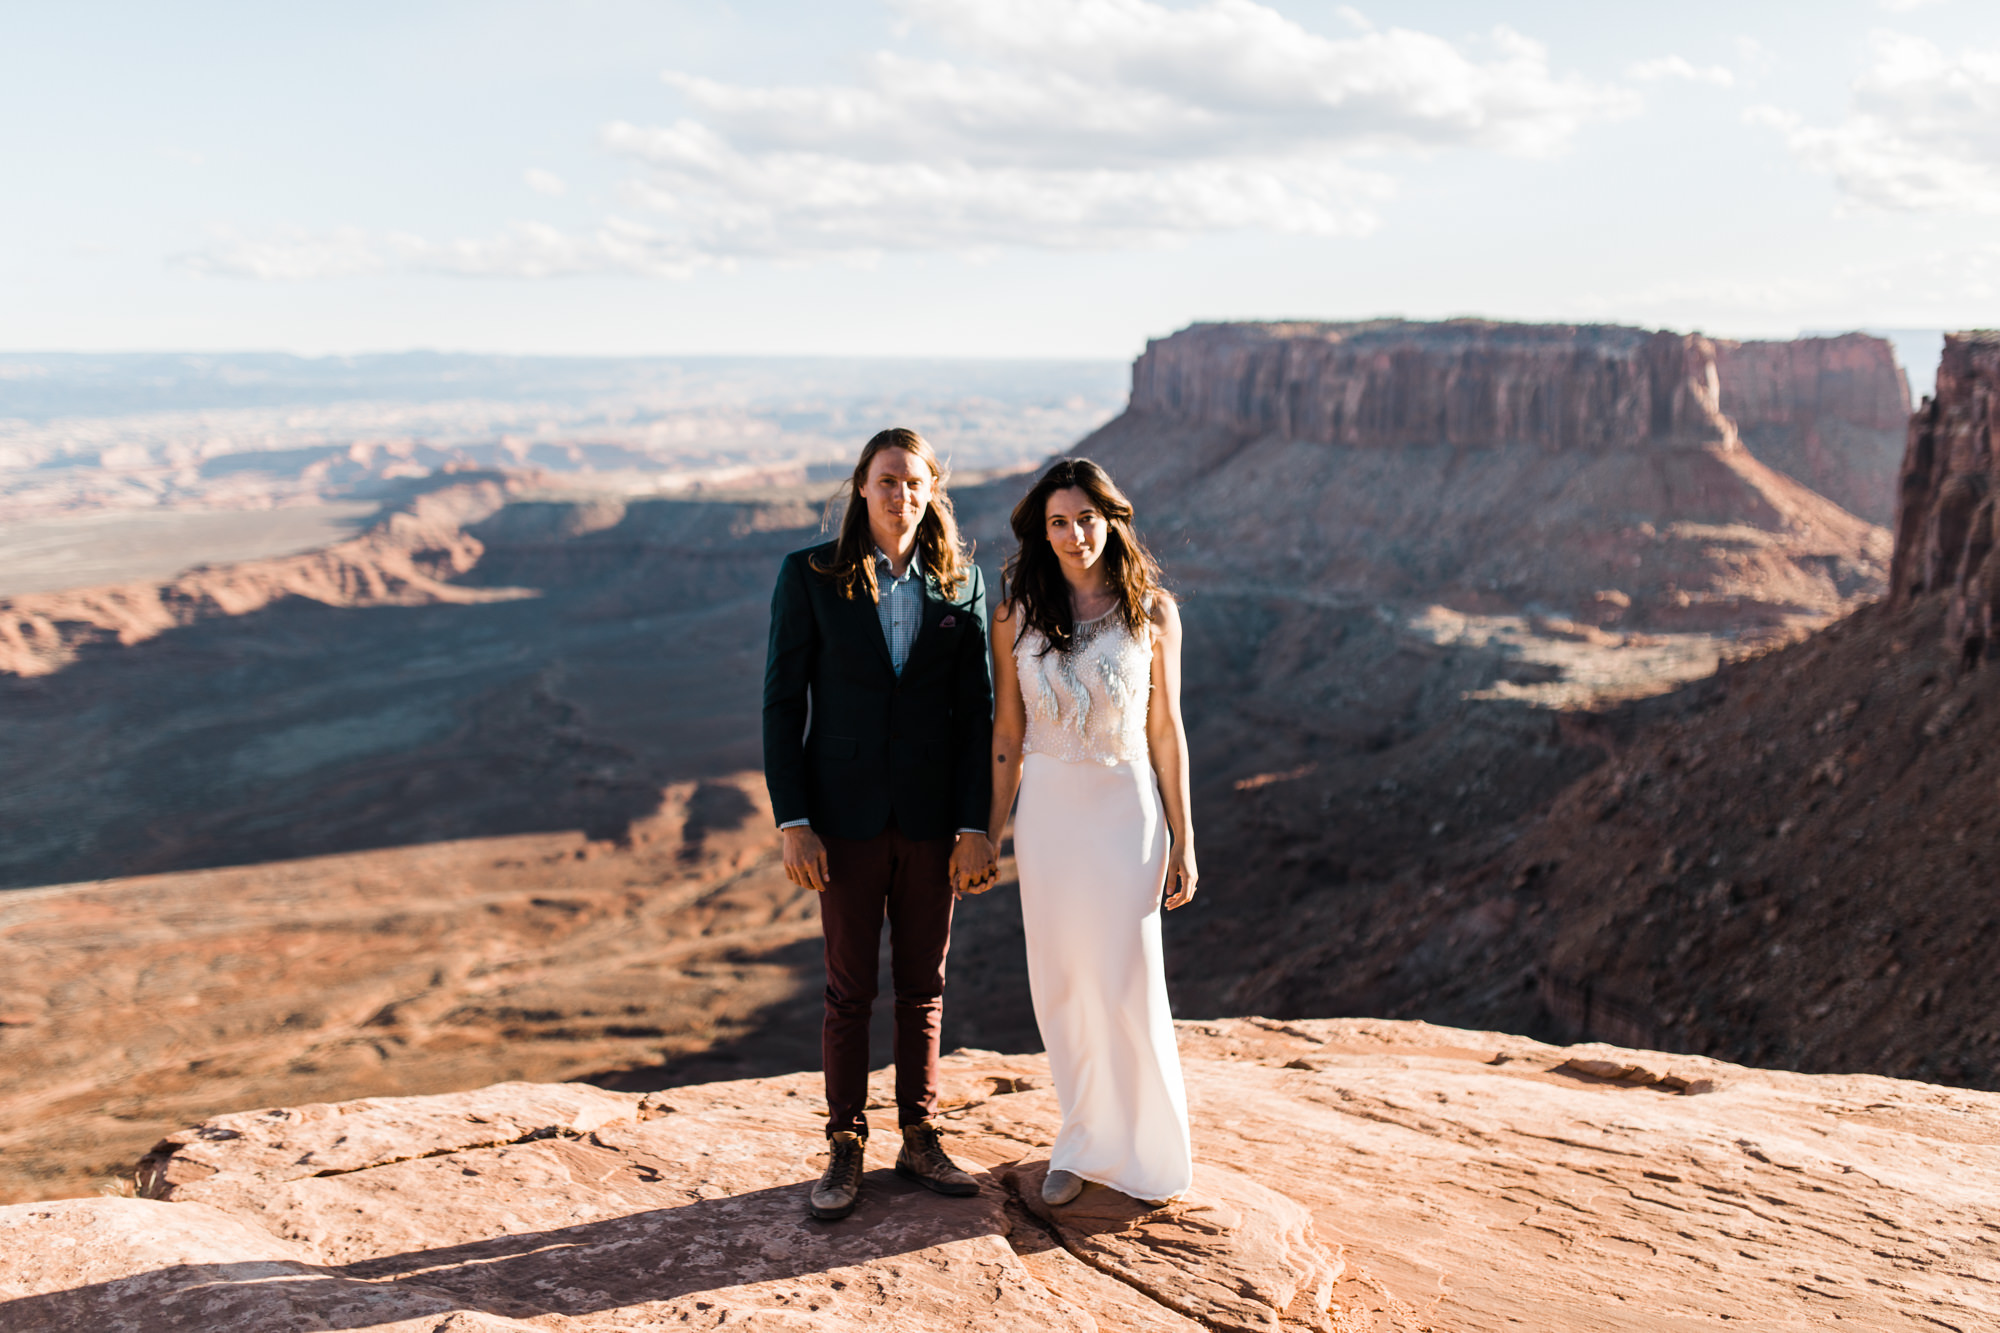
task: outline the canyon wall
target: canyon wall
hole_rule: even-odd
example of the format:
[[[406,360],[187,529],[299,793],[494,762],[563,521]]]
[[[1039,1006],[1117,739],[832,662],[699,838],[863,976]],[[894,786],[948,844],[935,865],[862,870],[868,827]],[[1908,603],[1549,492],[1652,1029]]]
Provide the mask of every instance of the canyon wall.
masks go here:
[[[1520,828],[1518,841],[1488,865],[1452,876],[1442,892],[1449,919],[1424,946],[1477,961],[1413,1001],[1408,1012],[1503,1012],[1506,976],[1533,994],[1560,1031],[1816,1072],[1859,1069],[1986,1088],[2000,1087],[2000,987],[1988,962],[2000,929],[1991,889],[2000,870],[2000,808],[1992,799],[2000,740],[2000,673],[1978,669],[1991,642],[1996,580],[1994,500],[2000,425],[2000,333],[1950,336],[1934,397],[1910,423],[1894,557],[1894,593],[1798,644],[1723,668],[1713,677],[1651,703],[1641,726],[1599,730],[1607,760]],[[1260,979],[1259,1009],[1284,1013],[1327,1013],[1358,988],[1303,954],[1275,961]]]
[[[1891,590],[1900,603],[1931,592],[1948,594],[1947,635],[1969,666],[1978,662],[1994,642],[1996,610],[2000,610],[2000,516],[1996,516],[1996,483],[2000,483],[2000,332],[1982,331],[1947,336],[1934,396],[1910,422],[1908,447],[1900,479]]]
[[[1714,345],[1705,338],[1615,326],[1537,326],[1464,319],[1435,323],[1379,320],[1345,324],[1301,323],[1197,325],[1149,345],[1134,367],[1131,411],[1303,441],[1364,447],[1537,445],[1554,450],[1597,450],[1665,445],[1729,448],[1736,434],[1721,412]]]
[[[1432,323],[1380,320],[1345,324],[1295,323],[1198,325],[1151,344],[1134,369],[1132,410],[1190,422],[1319,443],[1381,448],[1434,445],[1482,448],[1516,444],[1584,451],[1657,447],[1725,447],[1738,440],[1760,460],[1872,523],[1889,523],[1909,401],[1907,383],[1886,340],[1862,334],[1780,341],[1738,342],[1617,326],[1519,325],[1472,319]]]
[[[1825,622],[1882,590],[1889,536],[1747,452],[1724,411],[1716,345],[1706,338],[1612,326],[1531,326],[1464,320],[1434,323],[1198,325],[1150,344],[1135,366],[1130,409],[1074,450],[1105,464],[1142,503],[1141,519],[1179,571],[1347,599],[1422,598],[1466,611],[1528,611],[1601,627],[1731,633]]]
[[[1736,426],[1745,445],[1756,457],[1871,522],[1888,524],[1894,516],[1897,475],[1910,408],[1908,383],[1887,340],[1854,332],[1842,336],[1744,342],[1717,340],[1714,344],[1722,411]]]

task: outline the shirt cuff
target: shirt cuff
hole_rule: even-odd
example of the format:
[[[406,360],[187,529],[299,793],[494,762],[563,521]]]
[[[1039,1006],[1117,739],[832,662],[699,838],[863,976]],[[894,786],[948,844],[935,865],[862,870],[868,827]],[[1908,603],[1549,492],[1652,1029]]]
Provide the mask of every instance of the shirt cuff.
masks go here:
[[[781,831],[789,828],[806,826],[810,826],[810,820],[802,818],[782,823],[778,826]]]

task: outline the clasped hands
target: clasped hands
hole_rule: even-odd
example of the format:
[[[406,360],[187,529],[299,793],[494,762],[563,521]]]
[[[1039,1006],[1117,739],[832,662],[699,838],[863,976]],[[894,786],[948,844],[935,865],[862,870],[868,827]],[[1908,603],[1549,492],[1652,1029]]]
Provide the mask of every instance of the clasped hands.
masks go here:
[[[998,882],[997,854],[989,835],[976,831],[968,831],[958,834],[950,859],[949,877],[955,898],[968,894],[982,894]]]
[[[993,843],[984,832],[970,831],[958,835],[950,857],[948,876],[955,897],[983,893],[998,881],[997,855]],[[824,893],[830,878],[824,843],[808,825],[797,825],[783,830],[783,860],[787,878],[797,886]]]

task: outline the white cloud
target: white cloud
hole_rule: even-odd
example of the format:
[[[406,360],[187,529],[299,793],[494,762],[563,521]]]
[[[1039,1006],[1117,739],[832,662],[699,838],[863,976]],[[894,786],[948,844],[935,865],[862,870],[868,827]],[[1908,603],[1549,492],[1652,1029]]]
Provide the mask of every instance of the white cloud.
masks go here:
[[[1882,8],[1892,12],[1909,12],[1926,6],[1944,2],[1943,0],[1878,0]]]
[[[171,257],[173,262],[203,275],[275,280],[303,280],[352,276],[382,271],[387,265],[381,252],[364,232],[356,228],[340,228],[319,237],[297,229],[285,229],[261,239],[246,238],[229,229],[218,229],[205,248]]]
[[[846,154],[746,153],[698,124],[684,122],[659,130],[615,123],[605,131],[606,145],[652,167],[649,178],[632,196],[679,225],[697,252],[717,256],[782,258],[815,255],[864,256],[890,250],[983,248],[1018,245],[1060,249],[1161,244],[1201,232],[1243,228],[1326,235],[1363,234],[1376,224],[1369,206],[1390,193],[1389,178],[1332,160],[1270,158],[1149,164],[1145,169],[1079,166],[1052,169],[1031,164],[978,164],[947,159],[870,161]]]
[[[1794,113],[1770,106],[1751,108],[1746,118],[1778,132],[1795,155],[1813,169],[1830,174],[1847,198],[1866,205],[1908,211],[1958,210],[2000,213],[2000,50],[1957,49],[1950,53],[1919,37],[1879,30],[1870,36],[1872,62],[1853,86],[1851,109],[1846,119],[1831,127],[1812,126]]]
[[[516,222],[496,236],[435,242],[406,232],[373,233],[347,227],[321,237],[290,229],[267,238],[249,239],[228,231],[217,232],[207,247],[171,257],[174,263],[200,274],[272,280],[300,280],[337,278],[399,270],[480,277],[544,278],[606,272],[625,272],[658,277],[686,277],[705,262],[676,237],[627,220],[610,218],[592,232],[572,234],[542,223]]]
[[[604,272],[626,272],[656,277],[686,278],[705,261],[675,236],[615,216],[588,233],[568,233],[541,223],[516,223],[498,237],[433,243],[409,236],[389,237],[388,245],[406,266],[416,270],[470,276],[541,278]]]
[[[733,84],[673,70],[662,77],[685,103],[685,115],[664,124],[608,123],[599,142],[634,171],[617,192],[621,214],[585,234],[518,222],[495,237],[438,242],[394,237],[225,241],[182,261],[202,271],[274,276],[331,272],[363,262],[456,273],[538,276],[597,271],[676,275],[744,259],[870,261],[881,253],[930,250],[982,255],[1002,248],[1083,249],[1169,245],[1214,232],[1249,230],[1323,236],[1365,235],[1395,188],[1394,156],[1454,149],[1539,156],[1561,152],[1586,123],[1636,110],[1632,94],[1553,71],[1545,48],[1505,27],[1460,43],[1405,28],[1377,28],[1353,10],[1339,12],[1349,31],[1323,36],[1255,0],[1209,0],[1173,7],[1151,0],[893,0],[906,35],[935,56],[884,50],[862,59],[851,82],[810,85]],[[528,187],[551,197],[565,186],[552,172],[528,170]]]
[[[686,99],[692,114],[665,126],[607,125],[602,141],[647,172],[632,194],[679,227],[697,252],[721,256],[811,256],[919,249],[1130,247],[1243,228],[1333,236],[1367,233],[1395,181],[1380,165],[1390,151],[1471,148],[1526,155],[1559,152],[1586,121],[1630,110],[1629,96],[1551,71],[1543,47],[1502,27],[1468,49],[1411,29],[1376,30],[1348,11],[1353,36],[1323,37],[1253,0],[1219,0],[1174,10],[1147,0],[899,0],[906,20],[956,54],[954,60],[875,53],[850,85],[745,86],[669,71],[662,77]]]
[[[537,168],[529,168],[523,171],[523,181],[530,190],[539,195],[552,198],[559,197],[565,194],[568,188],[566,181],[560,176],[548,170]]]
[[[1654,81],[1668,78],[1707,83],[1721,87],[1729,87],[1735,83],[1735,75],[1729,68],[1719,65],[1698,67],[1679,55],[1669,55],[1636,63],[1628,68],[1628,76],[1643,81]]]

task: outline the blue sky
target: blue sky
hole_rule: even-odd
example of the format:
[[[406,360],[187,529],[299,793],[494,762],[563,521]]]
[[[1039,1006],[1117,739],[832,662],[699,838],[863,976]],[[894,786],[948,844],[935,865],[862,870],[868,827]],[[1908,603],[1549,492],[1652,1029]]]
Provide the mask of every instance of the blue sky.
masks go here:
[[[386,350],[414,347],[552,353],[835,353],[1122,357],[1194,319],[1453,315],[1632,322],[1739,336],[1786,336],[1805,328],[2000,325],[2000,6],[1973,0],[1627,6],[1410,0],[1393,6],[1242,0],[953,0],[796,4],[569,3],[34,5],[8,0],[0,56],[0,348]]]

